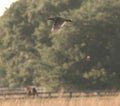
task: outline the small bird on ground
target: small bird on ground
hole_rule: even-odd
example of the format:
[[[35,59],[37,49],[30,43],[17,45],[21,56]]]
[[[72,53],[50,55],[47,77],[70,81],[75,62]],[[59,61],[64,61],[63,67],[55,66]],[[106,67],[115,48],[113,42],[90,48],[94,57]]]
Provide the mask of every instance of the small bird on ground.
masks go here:
[[[70,19],[68,19],[60,17],[54,17],[52,18],[48,18],[48,20],[52,20],[53,22],[53,23],[52,27],[51,32],[56,32],[60,31],[61,28],[68,22],[72,22],[72,20]]]

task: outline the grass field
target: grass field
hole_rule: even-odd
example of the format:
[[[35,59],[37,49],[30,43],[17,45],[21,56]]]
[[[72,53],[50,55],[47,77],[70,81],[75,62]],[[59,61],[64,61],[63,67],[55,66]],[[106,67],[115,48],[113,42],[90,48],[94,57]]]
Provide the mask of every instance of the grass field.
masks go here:
[[[52,98],[44,99],[37,98],[35,99],[31,98],[27,99],[23,99],[19,100],[21,99],[1,100],[0,102],[0,106],[120,106],[120,96],[105,96],[99,97],[101,96],[97,96],[93,97],[88,97],[72,98],[71,99],[65,98],[58,98],[50,99]]]

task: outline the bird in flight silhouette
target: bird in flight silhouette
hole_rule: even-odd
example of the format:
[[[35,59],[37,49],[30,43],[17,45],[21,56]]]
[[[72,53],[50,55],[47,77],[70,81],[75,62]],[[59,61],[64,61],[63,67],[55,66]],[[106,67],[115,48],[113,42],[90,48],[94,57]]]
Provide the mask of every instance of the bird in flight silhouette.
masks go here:
[[[52,20],[53,22],[53,23],[52,27],[51,32],[56,32],[60,31],[61,28],[68,22],[72,22],[72,20],[70,19],[68,19],[60,17],[54,17],[52,18],[48,18],[48,20]]]

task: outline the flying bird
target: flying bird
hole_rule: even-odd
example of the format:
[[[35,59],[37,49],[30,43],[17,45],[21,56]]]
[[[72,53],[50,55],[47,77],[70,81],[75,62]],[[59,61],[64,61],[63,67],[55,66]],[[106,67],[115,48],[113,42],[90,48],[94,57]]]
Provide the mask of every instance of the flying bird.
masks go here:
[[[48,18],[48,20],[52,20],[53,22],[53,23],[52,27],[51,32],[56,32],[60,31],[61,28],[68,22],[72,22],[72,20],[70,19],[68,19],[60,17],[54,17],[52,18]]]

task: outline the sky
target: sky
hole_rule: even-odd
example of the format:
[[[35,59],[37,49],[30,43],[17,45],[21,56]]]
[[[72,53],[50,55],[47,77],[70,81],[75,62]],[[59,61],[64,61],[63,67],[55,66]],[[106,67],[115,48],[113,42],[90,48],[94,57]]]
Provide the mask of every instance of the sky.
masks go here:
[[[0,16],[3,15],[3,14],[5,10],[5,8],[9,8],[10,4],[15,1],[17,0],[0,0]]]

